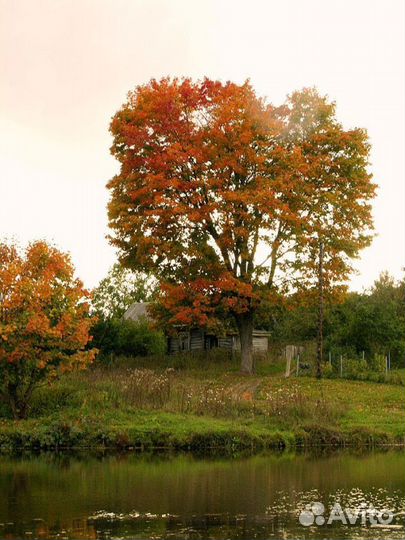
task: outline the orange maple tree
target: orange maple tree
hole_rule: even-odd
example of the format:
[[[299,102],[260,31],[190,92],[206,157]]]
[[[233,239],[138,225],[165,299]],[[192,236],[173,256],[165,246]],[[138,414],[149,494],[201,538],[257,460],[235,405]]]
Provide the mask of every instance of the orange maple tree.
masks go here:
[[[361,232],[371,225],[369,200],[374,188],[366,171],[368,147],[365,131],[359,130],[345,131],[335,118],[333,105],[311,88],[295,93],[281,106],[275,106],[258,97],[249,82],[240,85],[209,80],[153,80],[129,93],[127,101],[112,119],[111,132],[114,138],[112,152],[121,164],[120,172],[110,181],[109,225],[112,229],[111,242],[118,247],[123,264],[134,269],[152,271],[161,282],[161,303],[171,312],[171,324],[209,324],[225,315],[233,315],[241,341],[242,372],[252,372],[252,338],[254,315],[260,300],[288,292],[308,278],[312,271],[312,246],[321,233],[325,240],[331,233],[342,242],[333,241],[334,250],[330,257],[355,254],[362,246]],[[341,272],[336,264],[338,278],[345,277],[346,265]],[[362,211],[362,218],[353,218],[358,206]]]
[[[0,242],[0,396],[8,403],[15,418],[23,418],[27,416],[33,392],[37,386],[62,372],[77,368],[84,368],[95,358],[96,350],[85,350],[91,338],[89,332],[92,321],[88,316],[88,294],[79,280],[74,277],[74,269],[68,256],[42,241],[32,242],[24,251],[12,244]]]

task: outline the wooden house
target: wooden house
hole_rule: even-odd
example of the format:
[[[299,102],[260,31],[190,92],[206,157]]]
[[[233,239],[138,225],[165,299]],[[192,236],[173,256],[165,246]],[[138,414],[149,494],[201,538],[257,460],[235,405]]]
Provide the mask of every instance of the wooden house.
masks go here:
[[[184,351],[194,351],[209,350],[217,348],[226,349],[232,351],[236,351],[240,350],[240,341],[237,332],[228,332],[224,335],[215,335],[200,327],[188,328],[178,328],[176,335],[168,336],[168,352],[172,354]],[[148,309],[149,303],[133,303],[124,314],[124,318],[136,321],[142,318],[151,319]],[[265,354],[268,350],[268,342],[269,332],[262,330],[253,330],[253,352]]]

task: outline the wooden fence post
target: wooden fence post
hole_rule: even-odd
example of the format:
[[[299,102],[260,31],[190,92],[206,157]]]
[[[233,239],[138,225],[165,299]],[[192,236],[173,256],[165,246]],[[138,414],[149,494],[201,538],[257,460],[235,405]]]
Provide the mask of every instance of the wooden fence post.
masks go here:
[[[285,376],[287,379],[290,375],[291,365],[291,356],[289,353],[286,346],[285,352],[286,360],[286,369]]]

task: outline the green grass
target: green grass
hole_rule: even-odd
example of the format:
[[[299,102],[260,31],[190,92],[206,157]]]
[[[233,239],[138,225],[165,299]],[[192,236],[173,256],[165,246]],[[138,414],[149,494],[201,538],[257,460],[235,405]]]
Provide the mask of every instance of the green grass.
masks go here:
[[[133,447],[141,449],[160,448],[203,450],[210,448],[221,448],[229,451],[316,444],[350,445],[379,444],[403,444],[405,440],[405,396],[403,387],[399,385],[334,379],[317,380],[310,377],[293,377],[286,379],[282,376],[283,365],[263,362],[258,365],[257,374],[250,377],[239,375],[236,361],[212,359],[188,362],[181,358],[168,358],[166,364],[173,366],[168,371],[161,360],[154,369],[145,369],[148,360],[124,359],[109,367],[99,366],[88,371],[67,375],[50,386],[38,390],[34,398],[30,419],[21,422],[0,417],[0,446],[3,450],[21,448],[90,447]]]

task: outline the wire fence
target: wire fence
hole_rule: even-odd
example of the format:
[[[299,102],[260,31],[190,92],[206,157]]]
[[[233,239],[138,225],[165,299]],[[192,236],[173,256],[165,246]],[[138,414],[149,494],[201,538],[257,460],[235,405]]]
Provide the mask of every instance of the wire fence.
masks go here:
[[[402,374],[398,369],[398,365],[392,366],[391,352],[389,351],[385,354],[375,354],[367,358],[364,350],[359,355],[352,357],[342,354],[335,354],[331,351],[327,351],[322,367],[322,373],[324,377],[331,378],[337,378],[361,380],[369,380],[377,382],[390,382],[405,385],[405,370]],[[316,352],[312,343],[311,346],[287,346],[284,352],[286,367],[285,373],[286,377],[297,376],[314,375],[316,370]]]

